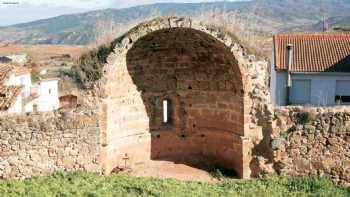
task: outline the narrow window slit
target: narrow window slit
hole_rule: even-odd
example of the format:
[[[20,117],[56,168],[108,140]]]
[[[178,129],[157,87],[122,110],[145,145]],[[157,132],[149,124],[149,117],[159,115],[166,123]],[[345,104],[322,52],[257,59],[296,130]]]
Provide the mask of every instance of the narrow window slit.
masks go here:
[[[163,102],[163,124],[169,124],[171,121],[171,101],[168,99],[164,99]]]

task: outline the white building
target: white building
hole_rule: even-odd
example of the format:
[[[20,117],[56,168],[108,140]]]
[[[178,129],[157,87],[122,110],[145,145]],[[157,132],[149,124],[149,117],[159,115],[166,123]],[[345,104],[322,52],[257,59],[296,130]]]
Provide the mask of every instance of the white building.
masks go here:
[[[300,33],[296,34],[279,34],[274,36],[272,63],[271,66],[271,91],[272,99],[276,105],[301,105],[326,106],[340,104],[350,104],[350,34],[342,33]]]
[[[20,67],[16,66],[0,64],[0,111],[5,111],[9,113],[17,113],[39,111],[49,111],[54,110],[59,108],[58,87],[58,79],[43,80],[33,85],[31,79],[31,75],[30,70],[24,67]]]
[[[7,55],[6,57],[10,59],[12,59],[10,60],[14,63],[16,63],[23,66],[25,64],[28,62],[28,59],[26,54],[14,54],[12,55]]]
[[[58,83],[59,79],[45,79],[47,80],[42,80],[35,86],[37,89],[39,95],[37,99],[34,100],[33,105],[36,106],[38,111],[49,111],[54,110],[59,108],[59,102]]]

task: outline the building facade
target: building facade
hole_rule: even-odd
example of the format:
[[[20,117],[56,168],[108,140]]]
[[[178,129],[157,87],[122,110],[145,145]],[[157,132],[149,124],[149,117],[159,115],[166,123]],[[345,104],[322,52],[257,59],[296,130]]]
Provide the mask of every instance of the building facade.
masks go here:
[[[2,78],[0,94],[2,94],[2,97],[0,97],[0,110],[9,113],[21,113],[26,112],[41,111],[41,112],[54,110],[59,108],[58,89],[58,79],[53,79],[41,80],[36,84],[32,84],[31,75],[31,71],[25,67],[21,67],[10,65],[6,65],[2,64],[0,70]]]
[[[38,107],[38,111],[51,111],[59,108],[59,104],[58,87],[58,79],[47,79],[45,80],[41,80],[36,86],[38,89],[38,94],[39,94],[38,98],[34,100],[33,104],[37,106]]]
[[[287,105],[307,105],[318,106],[343,105],[350,104],[350,34],[340,33],[317,33],[309,34],[304,33],[300,34],[279,34],[274,36],[271,72],[271,93],[274,104],[282,106]]]

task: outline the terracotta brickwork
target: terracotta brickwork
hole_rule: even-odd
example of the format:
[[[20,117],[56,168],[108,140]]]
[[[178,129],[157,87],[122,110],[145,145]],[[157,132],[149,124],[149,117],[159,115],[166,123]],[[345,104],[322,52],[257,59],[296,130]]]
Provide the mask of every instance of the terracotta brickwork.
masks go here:
[[[262,130],[257,124],[257,120],[253,117],[260,105],[256,100],[258,94],[266,95],[262,88],[255,86],[265,79],[259,78],[259,69],[267,67],[266,62],[256,62],[244,54],[244,49],[227,34],[219,29],[211,28],[184,18],[160,18],[139,25],[120,38],[113,53],[109,56],[108,61],[104,68],[104,75],[99,84],[102,96],[100,110],[100,122],[102,146],[102,167],[105,174],[109,174],[114,168],[132,168],[137,165],[143,165],[151,160],[167,160],[191,165],[202,168],[222,167],[234,170],[242,179],[250,177],[251,150],[253,146],[253,141],[262,136]],[[163,123],[163,100],[168,100],[169,105],[168,110],[169,122]],[[261,72],[260,77],[266,74]]]

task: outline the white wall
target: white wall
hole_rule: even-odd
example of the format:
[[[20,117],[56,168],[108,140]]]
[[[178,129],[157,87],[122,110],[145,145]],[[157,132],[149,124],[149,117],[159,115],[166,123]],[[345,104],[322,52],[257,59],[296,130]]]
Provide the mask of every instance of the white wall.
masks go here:
[[[285,72],[277,72],[275,69],[275,44],[273,41],[273,46],[271,62],[271,72],[270,85],[271,97],[272,101],[275,105],[282,106],[286,105],[286,98],[287,94],[286,90],[287,86],[287,73]]]
[[[5,56],[11,59],[12,61],[13,62],[23,65],[28,61],[27,59],[27,55],[25,54],[21,54],[17,55],[11,55]]]
[[[31,74],[30,73],[26,74],[17,76],[15,74],[11,74],[8,80],[8,81],[4,84],[8,86],[12,85],[19,86],[24,86],[24,88],[22,92],[23,95],[24,93],[24,96],[28,96],[30,95],[31,79]]]
[[[49,80],[45,81],[41,81],[39,84],[39,98],[35,99],[35,100],[33,104],[36,104],[38,107],[38,111],[51,111],[59,108],[58,88],[58,80]]]
[[[274,104],[279,105],[277,106],[282,106],[286,105],[286,99],[287,91],[286,93],[287,87],[287,76],[286,72],[276,72],[274,68],[272,71],[272,75],[274,75],[274,77],[271,77],[271,85],[273,85],[275,87],[272,89],[273,93],[273,100]]]
[[[27,97],[30,96],[31,84],[31,74],[29,73],[27,74],[25,74],[16,76],[15,74],[11,74],[8,80],[5,84],[5,85],[9,86],[13,85],[18,86],[23,86],[23,89],[19,96],[18,95],[16,101],[13,105],[8,111],[10,113],[11,113],[32,112],[32,104],[29,103],[25,105],[23,111],[22,109],[23,105],[22,104],[22,99]]]
[[[271,100],[276,103],[277,99],[276,90],[277,86],[276,88],[277,82],[276,84],[277,73],[275,69],[275,55],[274,50],[275,52],[275,45],[273,41],[273,47],[271,59],[271,66],[272,64],[270,72],[271,73],[270,80],[270,90]]]
[[[292,79],[307,79],[311,80],[311,105],[318,106],[331,105],[335,105],[336,88],[336,84],[337,80],[350,80],[350,73],[319,73],[297,74],[295,73],[291,75]],[[278,72],[274,71],[276,76],[275,81],[270,84],[275,83],[275,89],[270,89],[275,92],[272,94],[276,95],[273,100],[276,105],[286,105],[286,72]]]
[[[31,77],[30,73],[18,76],[14,74],[10,75],[9,80],[4,85],[11,85],[22,86],[24,87],[21,93],[17,98],[15,103],[13,105],[8,111],[8,113],[12,113],[31,112],[33,111],[33,105],[38,105],[38,111],[51,111],[59,108],[58,81],[57,79],[51,80],[44,80],[39,82],[38,89],[38,95],[40,96],[33,101],[26,103],[23,110],[23,104],[22,106],[23,98],[28,98],[31,94],[31,90],[32,86],[31,81]]]
[[[20,95],[18,96],[17,97],[15,103],[6,111],[9,113],[21,113],[22,111],[22,96]]]

